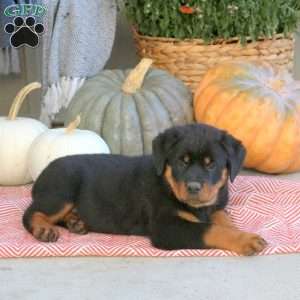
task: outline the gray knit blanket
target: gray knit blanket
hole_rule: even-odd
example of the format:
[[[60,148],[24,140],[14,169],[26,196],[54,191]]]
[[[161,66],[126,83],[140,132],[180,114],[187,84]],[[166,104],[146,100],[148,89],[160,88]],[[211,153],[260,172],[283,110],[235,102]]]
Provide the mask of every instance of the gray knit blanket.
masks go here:
[[[61,109],[67,107],[75,93],[82,85],[86,78],[90,77],[98,73],[105,65],[110,56],[115,35],[116,21],[116,4],[115,0],[82,0],[78,1],[70,0],[42,0],[43,4],[47,6],[47,13],[44,17],[45,34],[42,36],[43,48],[43,74],[44,96],[42,101],[41,120],[46,123],[49,123]]]

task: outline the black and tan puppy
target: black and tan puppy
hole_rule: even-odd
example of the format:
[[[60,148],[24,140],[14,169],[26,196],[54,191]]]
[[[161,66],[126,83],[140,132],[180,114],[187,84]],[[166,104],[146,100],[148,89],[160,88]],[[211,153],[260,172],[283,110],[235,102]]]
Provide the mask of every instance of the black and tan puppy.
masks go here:
[[[45,169],[34,184],[32,193],[33,201],[24,214],[23,221],[25,228],[41,241],[54,243],[60,235],[56,225],[66,226],[71,232],[83,234],[89,231],[105,233],[149,236],[154,246],[163,249],[173,249],[218,248],[231,250],[244,255],[252,255],[262,250],[267,244],[259,235],[240,231],[231,223],[224,210],[228,200],[228,192],[227,185],[228,177],[233,181],[242,166],[245,154],[245,150],[241,143],[225,132],[209,126],[192,124],[168,129],[153,140],[153,156],[128,157],[117,155],[78,155],[57,159]]]

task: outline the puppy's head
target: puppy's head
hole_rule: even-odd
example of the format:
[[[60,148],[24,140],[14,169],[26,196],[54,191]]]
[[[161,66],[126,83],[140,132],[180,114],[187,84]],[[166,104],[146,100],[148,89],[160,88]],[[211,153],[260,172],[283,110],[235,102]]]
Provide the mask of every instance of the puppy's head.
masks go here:
[[[156,137],[153,141],[153,157],[158,176],[164,176],[164,177],[178,200],[192,207],[198,208],[215,204],[219,190],[226,184],[229,175],[232,182],[242,166],[246,152],[240,141],[223,131],[207,125],[201,124],[190,125],[174,127],[167,130]]]

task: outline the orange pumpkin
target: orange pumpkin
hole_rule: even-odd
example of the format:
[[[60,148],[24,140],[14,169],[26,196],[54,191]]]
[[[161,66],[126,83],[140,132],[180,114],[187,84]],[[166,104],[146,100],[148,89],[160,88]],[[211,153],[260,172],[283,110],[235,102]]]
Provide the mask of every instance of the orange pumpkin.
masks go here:
[[[242,141],[247,150],[245,166],[267,173],[287,173],[300,170],[300,82],[295,81],[290,74],[282,70],[274,69],[270,64],[262,63],[235,62],[223,64],[209,70],[204,77],[195,93],[194,100],[195,117],[197,121],[209,124],[225,130]]]

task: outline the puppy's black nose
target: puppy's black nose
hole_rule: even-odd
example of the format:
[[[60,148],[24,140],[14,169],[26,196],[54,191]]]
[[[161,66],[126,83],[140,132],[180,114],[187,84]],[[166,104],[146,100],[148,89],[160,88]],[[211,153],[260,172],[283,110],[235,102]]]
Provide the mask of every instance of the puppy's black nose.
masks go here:
[[[201,184],[197,182],[189,182],[187,185],[187,189],[190,194],[197,194],[201,189]]]

